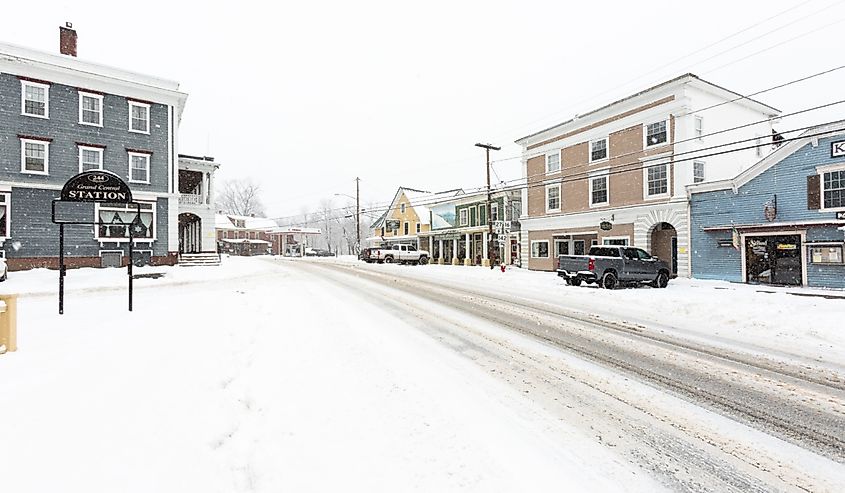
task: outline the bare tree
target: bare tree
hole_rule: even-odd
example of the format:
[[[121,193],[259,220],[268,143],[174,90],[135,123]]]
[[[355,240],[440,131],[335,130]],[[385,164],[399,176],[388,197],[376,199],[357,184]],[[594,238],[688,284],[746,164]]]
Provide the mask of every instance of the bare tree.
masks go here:
[[[248,179],[243,180],[233,180],[224,182],[216,199],[217,207],[221,210],[226,213],[243,216],[264,216],[264,206],[260,198],[260,186]]]

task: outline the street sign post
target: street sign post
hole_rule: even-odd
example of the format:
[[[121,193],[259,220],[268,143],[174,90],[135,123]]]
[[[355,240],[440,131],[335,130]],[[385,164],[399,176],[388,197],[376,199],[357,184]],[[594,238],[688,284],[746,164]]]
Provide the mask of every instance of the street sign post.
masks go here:
[[[56,208],[63,208],[67,204],[100,203],[112,203],[135,207],[135,216],[130,222],[125,222],[119,217],[117,224],[125,225],[129,235],[127,271],[128,277],[128,308],[131,312],[133,308],[133,279],[132,275],[134,234],[140,220],[140,204],[133,201],[132,193],[128,185],[116,174],[101,170],[93,170],[80,173],[70,178],[64,185],[59,199],[53,199],[51,218],[52,222],[59,225],[59,314],[63,314],[64,302],[64,278],[66,274],[64,250],[64,225],[94,225],[99,226],[106,224],[99,220],[88,221],[60,218]]]

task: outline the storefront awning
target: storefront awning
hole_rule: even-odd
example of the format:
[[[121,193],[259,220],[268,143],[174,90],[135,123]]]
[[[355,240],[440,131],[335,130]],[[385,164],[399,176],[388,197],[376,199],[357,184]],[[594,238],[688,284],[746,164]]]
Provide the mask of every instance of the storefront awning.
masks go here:
[[[826,225],[840,226],[845,225],[845,220],[828,219],[828,220],[795,221],[785,222],[755,223],[753,224],[733,224],[701,227],[703,231],[720,231],[736,229],[741,230],[780,228],[796,228],[816,226],[828,226]]]
[[[264,240],[254,239],[222,239],[221,241],[228,243],[239,244],[264,244],[269,245],[270,243]]]

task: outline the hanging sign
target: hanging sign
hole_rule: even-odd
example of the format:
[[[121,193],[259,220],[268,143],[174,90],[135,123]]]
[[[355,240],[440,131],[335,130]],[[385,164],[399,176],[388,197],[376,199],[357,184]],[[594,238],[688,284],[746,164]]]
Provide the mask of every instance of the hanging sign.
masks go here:
[[[61,191],[60,200],[75,202],[96,202],[129,203],[133,201],[132,193],[129,187],[120,177],[113,173],[100,170],[93,170],[77,174],[68,180]]]
[[[601,230],[605,231],[609,231],[613,228],[613,224],[611,222],[607,221],[602,221],[599,226]]]

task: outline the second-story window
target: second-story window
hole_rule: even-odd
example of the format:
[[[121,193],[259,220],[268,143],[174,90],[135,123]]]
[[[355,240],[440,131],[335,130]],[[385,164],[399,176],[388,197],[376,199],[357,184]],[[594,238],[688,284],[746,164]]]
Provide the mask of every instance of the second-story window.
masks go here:
[[[49,174],[49,142],[39,140],[21,139],[21,172],[33,174]]]
[[[421,231],[421,225],[420,223],[416,223],[416,233],[420,233]]]
[[[49,85],[27,81],[21,81],[22,99],[22,103],[21,114],[29,116],[33,116],[43,118],[49,118]]]
[[[86,125],[103,126],[103,95],[88,93],[79,91],[79,122]]]
[[[693,161],[693,169],[694,183],[699,183],[705,181],[705,163],[702,161]]]
[[[646,168],[646,196],[648,197],[659,196],[668,194],[668,164],[661,164],[652,166]]]
[[[560,191],[560,185],[550,185],[546,187],[546,212],[558,212],[561,210]]]
[[[102,170],[103,162],[103,149],[93,147],[79,146],[79,172],[82,172],[92,170]]]
[[[464,208],[459,210],[459,225],[462,226],[467,226],[468,224],[468,209]]]
[[[404,226],[403,233],[404,235],[408,235],[409,233],[409,222],[404,222]]]
[[[703,118],[699,116],[694,116],[694,133],[695,137],[699,139],[699,140],[703,138]]]
[[[606,171],[599,175],[589,177],[590,199],[590,206],[606,205],[609,199],[608,194],[608,172]]]
[[[497,221],[499,220],[498,209],[498,204],[494,202],[492,202],[490,206],[490,212],[491,220],[493,221]]]
[[[129,181],[137,183],[150,183],[150,155],[141,153],[129,152]]]
[[[845,170],[834,171],[823,173],[822,182],[823,208],[828,209],[845,207]]]
[[[647,123],[645,131],[645,147],[651,147],[667,143],[668,141],[668,133],[667,120],[657,122],[648,124]]]
[[[552,173],[560,171],[560,152],[556,152],[553,154],[548,154],[546,157],[546,173]]]
[[[607,141],[608,142],[607,138],[603,138],[590,142],[590,162],[594,162],[603,160],[608,157]]]
[[[150,106],[149,104],[132,101],[129,101],[129,131],[148,134],[150,131],[149,117],[150,119]]]

